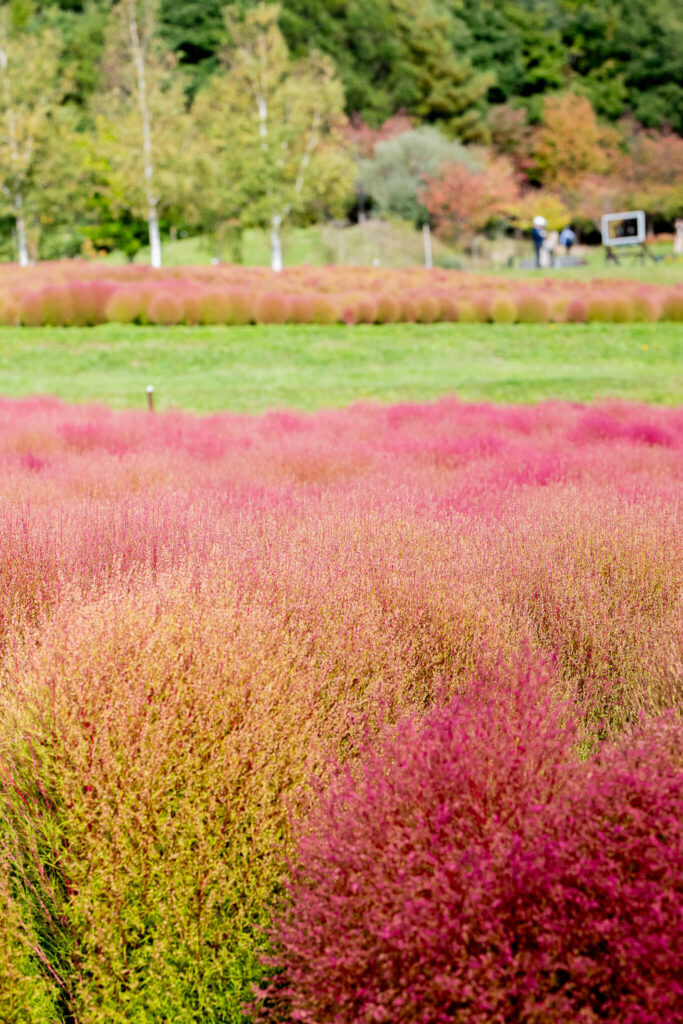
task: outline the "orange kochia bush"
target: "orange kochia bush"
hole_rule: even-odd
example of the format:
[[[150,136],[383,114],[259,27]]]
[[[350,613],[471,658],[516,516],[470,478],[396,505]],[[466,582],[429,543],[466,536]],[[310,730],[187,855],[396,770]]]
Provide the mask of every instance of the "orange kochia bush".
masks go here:
[[[587,283],[549,278],[523,286],[505,278],[438,269],[387,270],[352,267],[292,267],[275,277],[268,269],[231,266],[174,268],[156,272],[141,266],[108,268],[74,263],[47,263],[28,269],[0,268],[0,323],[30,326],[55,325],[86,325],[104,322],[175,324],[341,323],[356,324],[448,321],[523,322],[602,320],[612,322],[683,319],[683,288],[600,280]]]

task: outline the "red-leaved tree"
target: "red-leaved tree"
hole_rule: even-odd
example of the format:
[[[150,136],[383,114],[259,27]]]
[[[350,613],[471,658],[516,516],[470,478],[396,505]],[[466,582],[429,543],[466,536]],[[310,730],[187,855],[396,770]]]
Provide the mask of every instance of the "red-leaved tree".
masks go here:
[[[511,163],[505,157],[497,157],[490,160],[482,170],[472,171],[463,164],[455,163],[444,167],[439,175],[426,179],[426,187],[419,198],[435,222],[438,232],[443,236],[458,239],[474,230],[484,227],[489,220],[505,215],[513,206],[518,197],[519,189],[517,177]]]

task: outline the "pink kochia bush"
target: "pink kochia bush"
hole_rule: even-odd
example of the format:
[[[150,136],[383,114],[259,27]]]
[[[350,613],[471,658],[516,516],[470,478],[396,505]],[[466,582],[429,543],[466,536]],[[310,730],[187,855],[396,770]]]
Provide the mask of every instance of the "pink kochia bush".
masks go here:
[[[522,291],[513,279],[441,269],[412,268],[397,270],[344,266],[292,267],[275,276],[264,268],[239,266],[183,267],[154,271],[142,265],[115,267],[67,261],[41,264],[28,269],[0,265],[0,323],[37,327],[50,325],[83,326],[109,321],[125,323],[242,325],[280,323],[348,324],[461,322],[508,323],[580,322],[591,321],[617,323],[634,321],[679,320],[683,318],[683,288],[606,279],[583,282],[558,278],[531,281]]]
[[[469,692],[422,719],[403,722],[380,743],[367,746],[361,770],[343,770],[305,825],[288,885],[289,904],[276,929],[278,975],[267,1001],[289,1010],[281,1019],[338,1024],[405,1024],[606,1021],[621,1024],[675,1024],[683,1010],[683,724],[672,717],[639,728],[586,764],[574,761],[577,732],[571,707],[551,702],[544,671],[519,669],[475,684]]]
[[[303,1020],[326,1021],[320,1000],[332,1000],[336,1013],[394,1013],[397,1020],[482,1019],[545,1022],[675,1020],[668,998],[678,998],[665,948],[677,949],[671,918],[680,840],[665,814],[679,735],[665,716],[680,703],[683,654],[683,417],[680,410],[607,402],[591,407],[547,401],[531,408],[462,403],[451,397],[427,405],[360,403],[348,409],[205,417],[70,407],[51,399],[0,400],[0,1018],[18,1024],[241,1020],[276,963],[283,984],[270,994],[273,1020],[291,1003]],[[247,316],[248,287],[202,291],[202,313]],[[323,291],[307,309],[324,321],[337,307]],[[291,865],[292,888],[274,932],[272,917]],[[631,1010],[637,978],[642,983],[643,1017]],[[347,926],[343,952],[333,916]],[[660,948],[651,927],[658,912]]]

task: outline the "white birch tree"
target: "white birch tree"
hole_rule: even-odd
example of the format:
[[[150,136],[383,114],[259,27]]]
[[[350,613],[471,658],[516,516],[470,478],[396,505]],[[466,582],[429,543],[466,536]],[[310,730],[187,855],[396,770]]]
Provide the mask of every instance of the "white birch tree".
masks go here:
[[[93,100],[98,148],[107,165],[107,179],[113,208],[127,208],[147,220],[149,232],[150,260],[153,267],[161,267],[162,258],[159,222],[162,210],[173,202],[182,183],[182,167],[185,156],[183,143],[187,130],[182,79],[175,58],[163,45],[158,34],[158,0],[120,0],[114,7],[102,64],[103,88]]]
[[[291,215],[320,214],[344,201],[352,192],[355,170],[344,140],[343,89],[329,58],[319,55],[292,62],[277,23],[278,6],[262,3],[246,13],[242,22],[227,14],[226,21],[231,41],[223,56],[224,78],[217,77],[206,88],[213,98],[198,97],[198,112],[212,106],[219,119],[207,126],[207,136],[217,140],[224,139],[229,151],[226,173],[241,184],[245,205],[241,212],[242,223],[266,227],[270,232],[272,270],[282,270],[281,229]]]
[[[54,142],[54,120],[63,92],[63,85],[59,67],[61,47],[58,37],[48,30],[34,35],[11,30],[6,5],[0,11],[0,196],[2,203],[14,218],[17,255],[19,265],[28,266],[30,259],[27,232],[27,214],[35,213],[40,203],[40,171],[48,150]]]

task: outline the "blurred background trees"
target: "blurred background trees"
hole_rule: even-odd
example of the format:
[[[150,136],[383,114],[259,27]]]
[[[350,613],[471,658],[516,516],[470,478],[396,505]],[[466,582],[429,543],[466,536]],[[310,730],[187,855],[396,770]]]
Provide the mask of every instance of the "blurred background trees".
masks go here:
[[[239,258],[244,231],[257,227],[271,234],[273,266],[281,261],[281,232],[292,226],[378,214],[433,226],[446,238],[464,240],[474,232],[525,224],[531,207],[560,212],[589,235],[606,209],[644,207],[652,223],[665,227],[683,213],[683,12],[676,0],[511,0],[503,5],[494,0],[282,0],[279,4],[239,0],[226,8],[221,0],[11,0],[0,4],[0,255],[21,260],[119,249],[129,257],[147,243],[153,264],[161,261],[161,239],[185,232],[213,239],[214,253]]]

